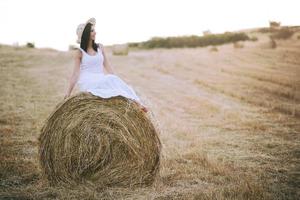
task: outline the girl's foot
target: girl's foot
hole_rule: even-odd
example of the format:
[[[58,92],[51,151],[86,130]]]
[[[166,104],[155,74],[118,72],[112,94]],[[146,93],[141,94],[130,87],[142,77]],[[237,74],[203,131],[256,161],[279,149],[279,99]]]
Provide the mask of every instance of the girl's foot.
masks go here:
[[[144,106],[135,100],[134,101],[141,109],[142,110],[145,112],[148,112],[148,109]]]
[[[144,106],[141,105],[142,109],[144,112],[148,112],[148,109]]]

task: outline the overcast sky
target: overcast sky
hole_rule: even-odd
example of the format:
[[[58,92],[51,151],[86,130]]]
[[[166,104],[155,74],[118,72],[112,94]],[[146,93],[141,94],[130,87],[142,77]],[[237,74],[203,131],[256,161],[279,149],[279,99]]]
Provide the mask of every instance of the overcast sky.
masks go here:
[[[67,50],[70,44],[76,44],[76,28],[79,23],[83,23],[91,17],[95,17],[97,21],[96,28],[96,41],[106,45],[130,42],[137,42],[147,40],[154,36],[164,36],[201,35],[203,30],[209,30],[214,33],[219,33],[256,27],[263,27],[268,26],[269,20],[279,21],[284,25],[300,25],[299,0],[275,0],[271,1],[255,0],[209,0],[205,1],[195,0],[94,0],[83,0],[79,1],[71,0],[66,1],[60,0],[0,0],[0,43],[7,44],[12,44],[17,42],[21,45],[27,42],[34,42],[37,47],[49,47],[61,50]]]

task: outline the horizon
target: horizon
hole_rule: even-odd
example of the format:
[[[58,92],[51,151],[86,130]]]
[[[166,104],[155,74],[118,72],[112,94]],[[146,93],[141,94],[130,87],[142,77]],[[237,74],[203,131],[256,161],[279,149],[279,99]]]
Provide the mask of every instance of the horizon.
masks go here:
[[[165,1],[161,2],[156,0],[150,2],[146,1],[130,0],[125,2],[114,0],[108,2],[91,0],[85,2],[86,5],[93,5],[89,11],[83,10],[82,11],[80,1],[69,2],[56,0],[43,2],[35,0],[24,1],[12,0],[2,0],[0,3],[2,10],[0,14],[0,22],[2,26],[0,33],[0,43],[10,45],[16,44],[23,45],[29,42],[34,43],[37,48],[50,48],[62,51],[67,51],[70,45],[78,45],[76,42],[76,29],[78,24],[86,22],[90,17],[96,17],[96,41],[106,45],[146,41],[154,37],[166,37],[196,35],[202,36],[203,31],[209,30],[213,33],[223,33],[227,31],[239,31],[264,27],[269,27],[269,21],[280,22],[282,26],[296,26],[300,25],[300,15],[297,10],[298,5],[295,1],[291,0],[272,2],[260,2],[257,0],[245,2],[241,2],[236,0],[231,0],[224,2],[215,0],[203,3],[195,0],[175,1]]]

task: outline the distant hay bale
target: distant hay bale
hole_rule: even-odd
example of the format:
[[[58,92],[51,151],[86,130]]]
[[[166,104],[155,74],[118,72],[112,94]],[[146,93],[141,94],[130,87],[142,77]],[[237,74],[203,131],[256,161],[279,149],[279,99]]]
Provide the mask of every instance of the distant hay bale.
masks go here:
[[[211,52],[218,52],[218,48],[214,46],[209,49]]]
[[[207,30],[203,31],[203,36],[211,35],[212,34],[210,30]]]
[[[88,92],[81,92],[58,104],[46,121],[42,128],[39,138],[39,150],[40,162],[44,175],[49,181],[51,185],[71,185],[80,183],[95,185],[99,187],[120,186],[144,186],[151,185],[159,171],[161,146],[158,131],[147,116],[133,100],[120,96],[105,99],[95,96]]]
[[[239,42],[234,42],[233,44],[234,48],[243,48],[244,46],[244,44]]]
[[[256,36],[252,36],[250,39],[250,41],[254,41],[252,42],[258,41],[258,38]]]
[[[76,45],[72,44],[70,44],[68,48],[69,51],[77,50],[78,48]]]
[[[276,29],[280,28],[280,24],[282,23],[274,21],[269,21],[269,27],[272,29]]]
[[[129,49],[128,44],[115,44],[117,45],[113,45],[113,50],[112,48],[113,55],[128,55]]]

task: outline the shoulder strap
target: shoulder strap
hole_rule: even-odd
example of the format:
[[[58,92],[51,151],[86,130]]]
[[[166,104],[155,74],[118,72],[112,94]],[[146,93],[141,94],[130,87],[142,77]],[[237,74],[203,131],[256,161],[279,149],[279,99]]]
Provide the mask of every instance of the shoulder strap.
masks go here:
[[[80,47],[79,46],[79,50],[82,52],[83,56],[86,54],[88,54]]]

